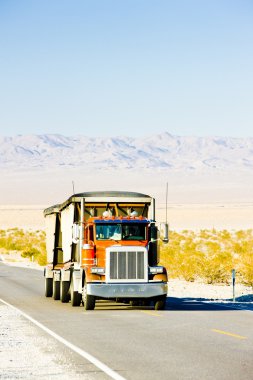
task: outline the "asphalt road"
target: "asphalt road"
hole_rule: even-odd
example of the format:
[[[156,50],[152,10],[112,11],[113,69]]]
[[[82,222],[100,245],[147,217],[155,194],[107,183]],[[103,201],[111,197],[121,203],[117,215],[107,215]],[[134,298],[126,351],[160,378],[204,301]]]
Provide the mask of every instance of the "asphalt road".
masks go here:
[[[217,304],[212,305],[192,300],[168,298],[166,310],[162,311],[155,311],[151,308],[137,307],[133,308],[126,305],[102,301],[97,302],[95,311],[86,311],[81,307],[73,307],[69,304],[63,304],[59,301],[44,297],[44,283],[43,272],[35,270],[10,266],[0,263],[0,298],[18,308],[76,346],[89,353],[128,380],[151,379],[228,379],[253,380],[253,312],[230,309]],[[72,364],[79,366],[84,359],[75,354],[72,358]],[[102,372],[100,378],[109,378]],[[87,362],[82,364],[85,372]],[[89,366],[89,372],[96,371]]]

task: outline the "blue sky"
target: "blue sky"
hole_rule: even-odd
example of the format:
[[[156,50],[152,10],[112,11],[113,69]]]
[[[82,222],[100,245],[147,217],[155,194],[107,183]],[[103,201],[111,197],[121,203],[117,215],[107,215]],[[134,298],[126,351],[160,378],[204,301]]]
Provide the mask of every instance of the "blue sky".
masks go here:
[[[202,136],[213,135],[246,137],[253,136],[253,0],[67,0],[21,0],[0,0],[0,123],[2,135],[58,133],[66,135],[110,136],[119,135],[138,136],[149,135],[167,131],[176,135],[193,135]]]

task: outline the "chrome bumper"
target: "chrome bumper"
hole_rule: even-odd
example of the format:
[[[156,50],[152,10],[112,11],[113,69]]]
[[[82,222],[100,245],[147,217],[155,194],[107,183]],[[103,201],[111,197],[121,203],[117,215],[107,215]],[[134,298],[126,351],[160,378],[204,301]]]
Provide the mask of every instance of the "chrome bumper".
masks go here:
[[[148,298],[160,296],[167,294],[167,283],[161,282],[157,283],[154,282],[150,283],[129,283],[125,284],[105,283],[87,283],[87,294],[103,298]]]

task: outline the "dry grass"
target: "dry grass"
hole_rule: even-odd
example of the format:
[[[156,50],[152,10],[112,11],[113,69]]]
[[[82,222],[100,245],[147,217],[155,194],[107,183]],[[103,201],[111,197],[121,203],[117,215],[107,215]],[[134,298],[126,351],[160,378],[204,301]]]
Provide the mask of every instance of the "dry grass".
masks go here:
[[[175,278],[193,281],[200,279],[209,284],[222,283],[229,283],[231,280],[231,272],[234,267],[237,273],[237,281],[249,286],[253,287],[253,230],[244,230],[234,231],[222,230],[220,231],[213,229],[211,230],[200,230],[198,233],[190,230],[185,230],[181,232],[171,232],[169,245],[162,244],[160,248],[160,261],[168,270],[170,278]],[[7,253],[11,251],[20,252],[21,256],[37,262],[41,265],[46,265],[46,255],[45,232],[41,230],[34,231],[12,228],[13,229],[0,230],[0,248],[3,253]]]
[[[168,270],[171,278],[180,278],[189,281],[193,281],[200,279],[209,284],[222,283],[229,283],[231,280],[231,273],[232,269],[236,269],[237,275],[237,281],[249,286],[253,286],[253,230],[243,230],[231,232],[226,230],[218,231],[214,229],[210,230],[202,230],[198,232],[187,230],[180,232],[171,232],[170,237],[170,241],[168,245],[161,244],[161,264],[165,266]]]
[[[20,253],[23,258],[28,258],[35,261],[40,265],[46,265],[46,251],[45,236],[45,232],[40,230],[34,231],[26,231],[22,229],[12,228],[13,229],[0,230],[0,248],[3,253],[7,253],[11,251],[21,252]]]

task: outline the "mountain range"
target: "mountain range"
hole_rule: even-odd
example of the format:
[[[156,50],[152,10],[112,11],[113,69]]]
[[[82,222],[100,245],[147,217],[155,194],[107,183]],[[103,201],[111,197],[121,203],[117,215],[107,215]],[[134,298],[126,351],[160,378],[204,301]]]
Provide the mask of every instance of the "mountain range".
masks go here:
[[[33,135],[19,135],[12,137],[0,137],[0,169],[15,170],[24,169],[72,168],[107,169],[164,169],[177,172],[183,170],[199,172],[209,170],[213,171],[234,170],[253,170],[253,138],[207,137],[176,136],[165,132],[160,134],[140,138],[126,137],[111,137],[107,138],[79,136],[69,137],[57,134]]]

